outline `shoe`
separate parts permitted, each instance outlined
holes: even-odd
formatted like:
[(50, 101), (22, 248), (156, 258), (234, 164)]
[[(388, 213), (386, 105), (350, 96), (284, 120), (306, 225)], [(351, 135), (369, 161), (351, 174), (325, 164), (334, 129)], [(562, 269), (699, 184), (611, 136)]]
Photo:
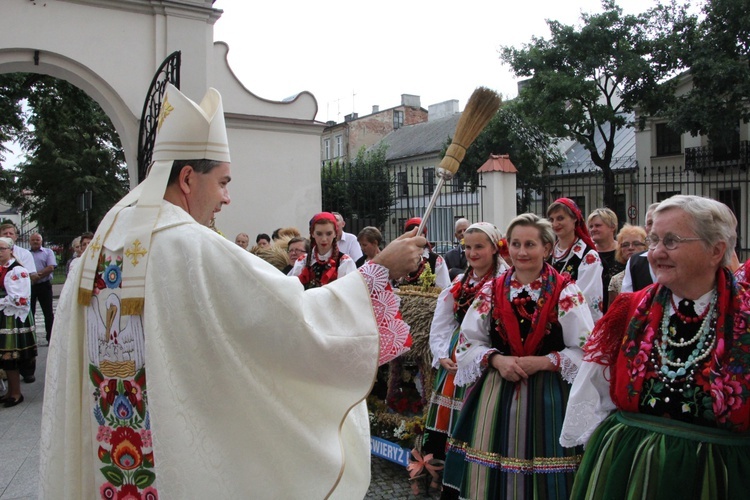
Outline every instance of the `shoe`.
[(13, 407), (23, 402), (24, 401), (24, 397), (25, 396), (21, 395), (16, 399), (8, 398), (5, 402), (3, 406), (7, 408)]
[(34, 375), (30, 375), (30, 376), (23, 377), (23, 381), (26, 383), (32, 383), (36, 380)]

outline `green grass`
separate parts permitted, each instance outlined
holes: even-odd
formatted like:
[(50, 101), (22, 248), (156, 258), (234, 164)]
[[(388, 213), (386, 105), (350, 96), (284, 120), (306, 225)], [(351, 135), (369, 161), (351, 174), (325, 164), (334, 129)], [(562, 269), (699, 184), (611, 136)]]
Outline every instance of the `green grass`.
[(58, 269), (60, 268), (56, 269), (53, 275), (52, 284), (64, 284), (66, 279), (65, 273), (65, 269)]

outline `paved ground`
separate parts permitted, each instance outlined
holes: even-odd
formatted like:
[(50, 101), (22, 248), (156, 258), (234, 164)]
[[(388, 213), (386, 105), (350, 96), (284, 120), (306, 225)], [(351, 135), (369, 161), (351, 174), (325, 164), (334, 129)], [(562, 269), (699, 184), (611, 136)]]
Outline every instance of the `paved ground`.
[[(13, 408), (0, 408), (0, 500), (37, 500), (40, 427), (45, 370), (48, 349), (44, 340), (44, 320), (39, 308), (35, 317), (37, 328), (37, 337), (41, 339), (38, 351), (36, 382), (29, 384), (22, 383), (24, 402)], [(416, 496), (412, 494), (407, 472), (404, 467), (373, 456), (372, 463), (372, 482), (365, 499), (412, 499), (437, 498), (437, 495), (429, 496), (423, 494)], [(55, 286), (55, 297), (59, 296), (60, 286)]]

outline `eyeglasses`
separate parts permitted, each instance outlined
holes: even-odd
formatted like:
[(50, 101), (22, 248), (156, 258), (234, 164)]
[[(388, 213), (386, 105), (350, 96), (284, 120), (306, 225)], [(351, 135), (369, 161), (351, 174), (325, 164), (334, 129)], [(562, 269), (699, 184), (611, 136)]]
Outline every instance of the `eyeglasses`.
[(698, 237), (688, 238), (683, 238), (676, 235), (668, 234), (661, 238), (653, 234), (652, 234), (647, 237), (647, 244), (650, 250), (654, 250), (658, 245), (661, 242), (667, 250), (675, 250), (679, 244), (692, 241), (702, 241), (703, 239)]
[(646, 243), (638, 241), (634, 241), (636, 242), (627, 242), (620, 244), (620, 248), (625, 249), (643, 247), (647, 247)]

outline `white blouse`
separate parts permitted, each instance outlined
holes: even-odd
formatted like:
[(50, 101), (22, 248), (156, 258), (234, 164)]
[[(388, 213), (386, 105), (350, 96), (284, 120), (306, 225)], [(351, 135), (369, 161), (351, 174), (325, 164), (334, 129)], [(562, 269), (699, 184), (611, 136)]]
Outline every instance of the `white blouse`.
[[(25, 322), (30, 310), (30, 300), (31, 284), (28, 271), (23, 266), (17, 266), (6, 273), (4, 281), (5, 290), (7, 295), (0, 299), (0, 310), (7, 316), (14, 316), (20, 320)], [(4, 267), (9, 267), (16, 260), (12, 259)]]

